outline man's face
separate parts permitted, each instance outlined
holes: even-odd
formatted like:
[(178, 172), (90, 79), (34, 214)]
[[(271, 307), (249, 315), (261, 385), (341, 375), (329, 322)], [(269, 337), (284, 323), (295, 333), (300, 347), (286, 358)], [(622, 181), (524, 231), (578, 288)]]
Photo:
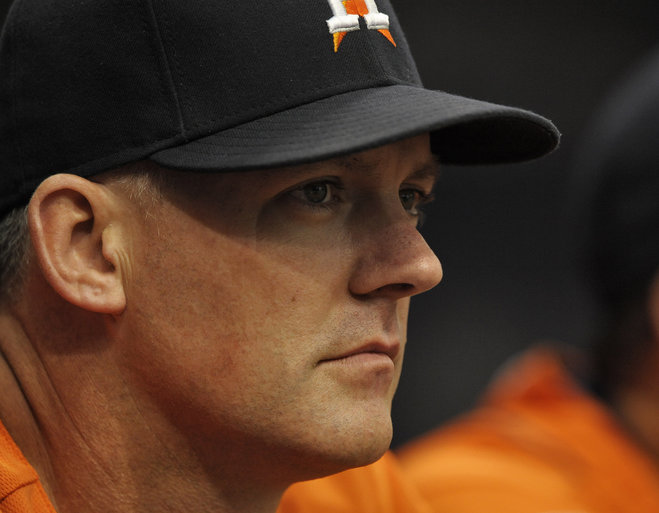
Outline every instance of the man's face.
[(435, 167), (426, 135), (343, 158), (282, 169), (222, 174), (170, 173), (171, 184), (165, 187), (165, 198), (137, 228), (126, 281), (127, 300), (125, 337), (120, 349), (129, 382), (140, 402), (163, 414), (193, 449), (209, 459), (233, 460), (236, 469), (251, 462), (271, 474), (274, 464), (286, 479), (299, 470), (296, 480), (374, 461), (388, 447), (391, 435), (390, 407), (401, 369), (410, 296), (434, 287), (441, 278), (441, 265), (417, 231), (419, 209), (435, 182)]

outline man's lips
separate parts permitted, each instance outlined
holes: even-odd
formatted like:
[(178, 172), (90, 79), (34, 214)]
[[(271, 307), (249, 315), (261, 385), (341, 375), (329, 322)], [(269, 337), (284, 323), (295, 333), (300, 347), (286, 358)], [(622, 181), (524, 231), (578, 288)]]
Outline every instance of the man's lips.
[(357, 348), (349, 350), (336, 356), (320, 360), (320, 363), (345, 360), (361, 355), (366, 355), (370, 354), (388, 356), (393, 362), (400, 351), (400, 344), (398, 341), (386, 342), (375, 341), (377, 342), (371, 342)]

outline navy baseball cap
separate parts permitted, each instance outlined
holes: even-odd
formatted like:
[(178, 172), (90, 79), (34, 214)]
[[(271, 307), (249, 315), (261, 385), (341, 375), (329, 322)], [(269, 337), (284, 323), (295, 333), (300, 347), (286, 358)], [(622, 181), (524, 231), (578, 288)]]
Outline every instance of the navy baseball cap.
[(293, 0), (228, 2), (219, 0), (15, 0), (6, 20), (0, 41), (0, 214), (27, 201), (38, 184), (49, 175), (62, 172), (88, 176), (146, 157), (168, 168), (199, 171), (231, 171), (297, 164), (355, 152), (430, 131), (432, 148), (442, 162), (470, 164), (514, 162), (537, 158), (556, 148), (560, 134), (551, 122), (531, 112), (424, 89), (401, 28), (389, 0)]

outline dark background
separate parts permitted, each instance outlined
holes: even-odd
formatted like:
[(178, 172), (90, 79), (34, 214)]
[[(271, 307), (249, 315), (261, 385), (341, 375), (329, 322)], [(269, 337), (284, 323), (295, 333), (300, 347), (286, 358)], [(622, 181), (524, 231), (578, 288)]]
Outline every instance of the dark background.
[[(605, 93), (636, 60), (652, 49), (657, 41), (659, 5), (655, 0), (496, 0), (398, 0), (397, 10), (427, 87), (531, 109), (553, 120), (564, 134), (560, 150), (537, 162), (511, 166), (445, 168), (424, 232), (443, 262), (445, 279), (434, 291), (413, 299), (405, 367), (394, 407), (395, 436), (394, 447), (472, 406), (497, 367), (514, 353), (543, 338), (584, 346), (596, 319), (592, 305), (576, 275), (571, 230), (572, 224), (566, 200), (570, 182), (570, 161), (588, 120)], [(0, 19), (11, 2), (0, 0)]]

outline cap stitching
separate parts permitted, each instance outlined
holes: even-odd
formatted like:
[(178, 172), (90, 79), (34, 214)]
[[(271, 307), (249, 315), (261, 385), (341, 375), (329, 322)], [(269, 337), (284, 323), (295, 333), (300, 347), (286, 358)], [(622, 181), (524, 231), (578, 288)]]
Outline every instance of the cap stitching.
[[(153, 3), (153, 0), (147, 0), (155, 29), (155, 33), (157, 41), (164, 57), (168, 81), (175, 101), (181, 135), (186, 137), (186, 127), (181, 105), (182, 100), (178, 92), (172, 71), (168, 51), (167, 53), (163, 39), (163, 32), (160, 27)], [(168, 42), (172, 50), (174, 65), (177, 76), (181, 76), (180, 67), (177, 56), (175, 46), (171, 37), (171, 30), (168, 30)], [(161, 10), (164, 23), (169, 29), (170, 25), (164, 6)], [(181, 80), (181, 87), (184, 88), (183, 83)]]
[[(365, 42), (370, 52), (371, 56), (371, 60), (374, 60), (378, 69), (379, 69), (382, 75), (389, 77), (390, 73), (386, 70), (378, 53), (375, 47), (374, 37), (365, 37)], [(379, 37), (381, 34), (377, 31), (372, 31), (376, 33), (372, 35)], [(397, 45), (393, 45), (396, 51), (400, 51)]]
[[(161, 68), (161, 58), (166, 61), (165, 56), (158, 53), (159, 48), (162, 52), (162, 45), (159, 44), (158, 38), (149, 38), (148, 43), (154, 54), (155, 66), (158, 73), (158, 81), (162, 97), (167, 100), (169, 99), (169, 93), (167, 81), (164, 75), (166, 74), (159, 72)], [(144, 11), (143, 9), (141, 19), (144, 31), (147, 36), (152, 32), (152, 27), (147, 16), (152, 13), (150, 6), (147, 5)]]

